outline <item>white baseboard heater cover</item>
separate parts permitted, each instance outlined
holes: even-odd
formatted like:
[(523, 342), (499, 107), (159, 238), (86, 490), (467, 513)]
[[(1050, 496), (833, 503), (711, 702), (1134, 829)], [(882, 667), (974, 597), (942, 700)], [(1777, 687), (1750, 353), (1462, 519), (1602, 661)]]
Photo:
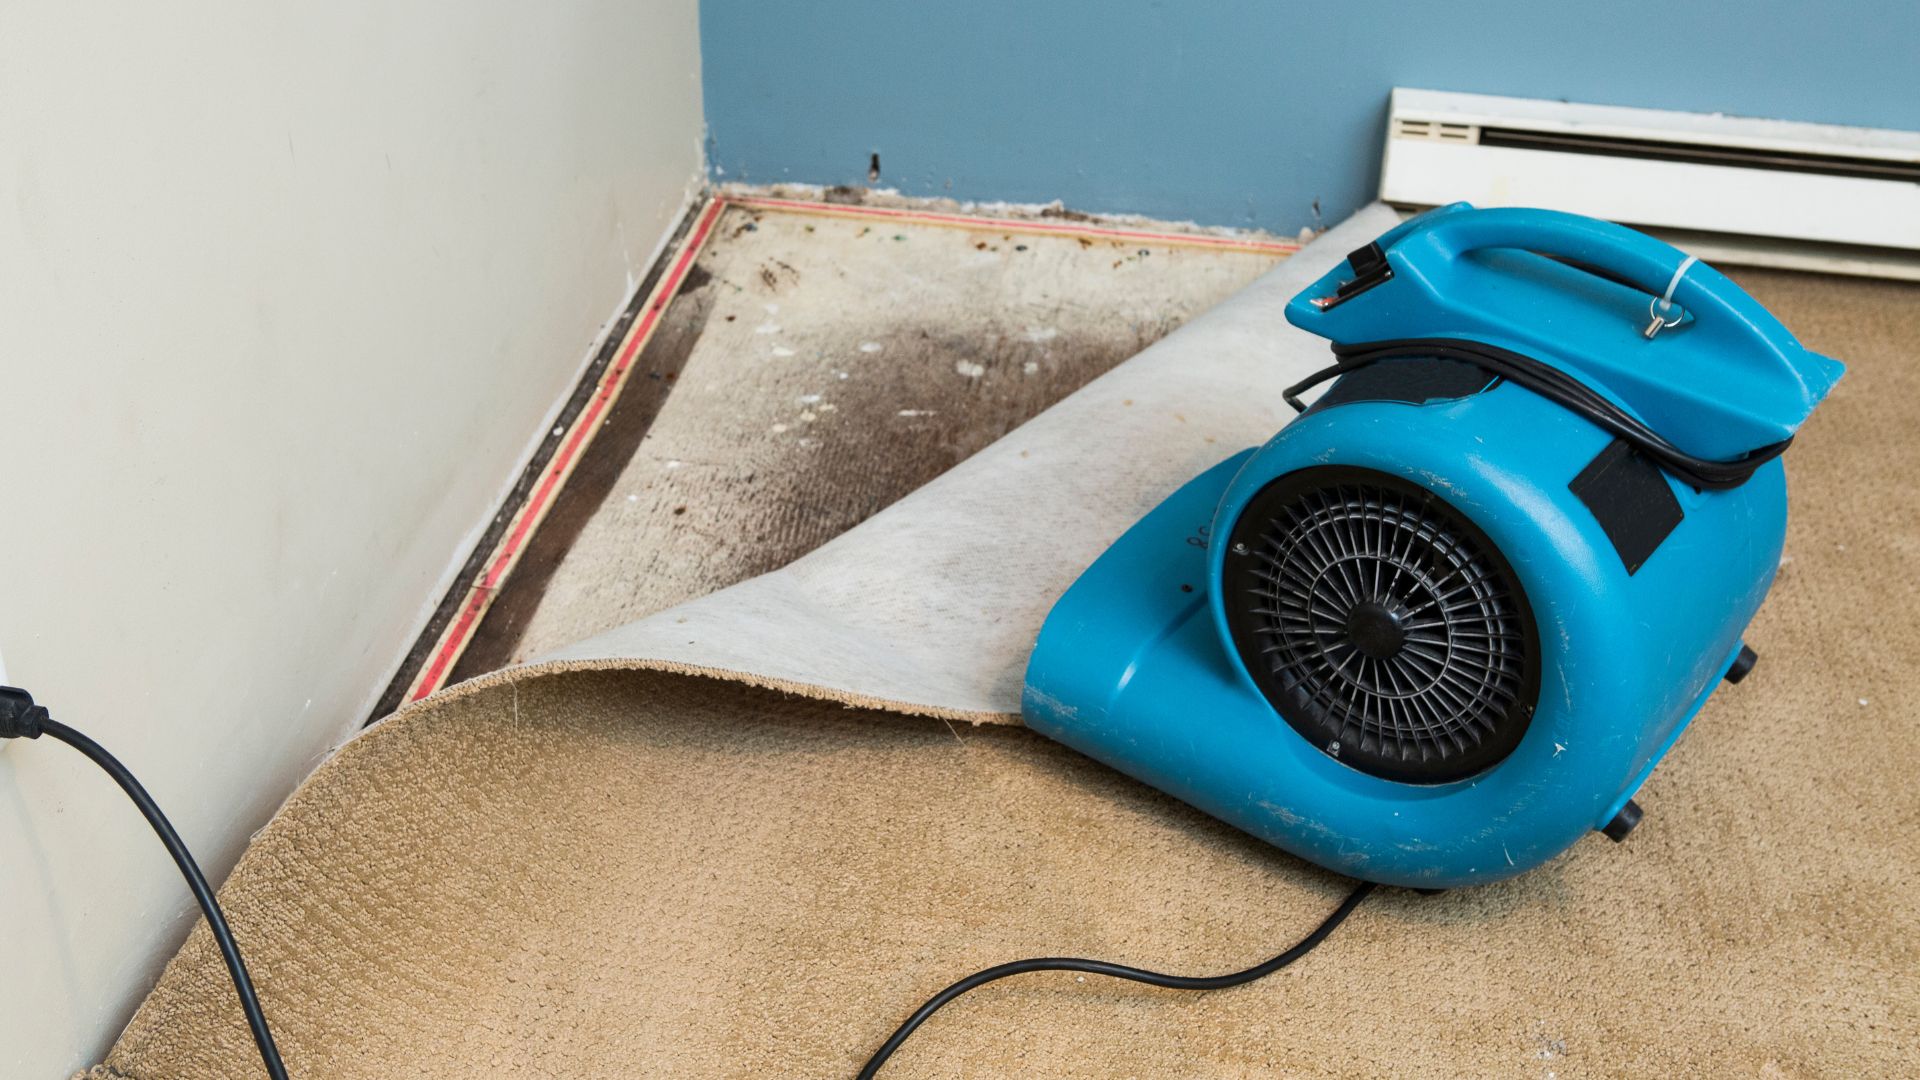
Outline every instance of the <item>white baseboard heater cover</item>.
[(1566, 210), (1647, 228), (1710, 260), (1920, 278), (1920, 133), (1399, 88), (1393, 91), (1383, 164), (1381, 197), (1393, 205), (1422, 208), (1462, 200), (1483, 206), (1535, 206)]

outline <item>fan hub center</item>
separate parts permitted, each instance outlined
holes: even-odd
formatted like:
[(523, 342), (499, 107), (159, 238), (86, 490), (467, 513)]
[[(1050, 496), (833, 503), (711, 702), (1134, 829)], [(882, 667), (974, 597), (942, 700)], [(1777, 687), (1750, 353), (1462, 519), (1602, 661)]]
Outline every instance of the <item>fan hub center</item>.
[(1386, 605), (1373, 601), (1365, 601), (1354, 606), (1347, 615), (1345, 627), (1346, 636), (1361, 653), (1375, 660), (1389, 659), (1400, 651), (1406, 639), (1402, 613)]

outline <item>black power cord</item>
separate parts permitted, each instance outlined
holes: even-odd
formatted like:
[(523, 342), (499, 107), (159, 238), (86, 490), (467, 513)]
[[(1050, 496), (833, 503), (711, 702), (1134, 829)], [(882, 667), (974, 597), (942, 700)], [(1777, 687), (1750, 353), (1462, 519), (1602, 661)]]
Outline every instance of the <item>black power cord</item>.
[(206, 880), (181, 838), (144, 788), (124, 765), (87, 736), (52, 719), (44, 706), (36, 705), (28, 691), (0, 686), (0, 738), (38, 738), (45, 735), (72, 747), (100, 767), (120, 786), (144, 816), (174, 860), (204, 914), (227, 967), (269, 1076), (274, 1080), (286, 1080), (288, 1076), (233, 935)]
[(1490, 374), (1512, 381), (1562, 406), (1641, 451), (1678, 480), (1703, 490), (1727, 490), (1744, 484), (1760, 466), (1782, 454), (1792, 442), (1790, 438), (1756, 448), (1725, 462), (1702, 458), (1687, 453), (1592, 388), (1558, 368), (1522, 354), (1463, 338), (1407, 339), (1333, 346), (1336, 362), (1283, 391), (1283, 399), (1298, 412), (1307, 409), (1299, 395), (1317, 384), (1380, 361), (1403, 357), (1441, 357), (1471, 362)]
[(1373, 883), (1359, 883), (1334, 910), (1306, 937), (1284, 952), (1258, 965), (1234, 973), (1204, 977), (1176, 976), (1097, 960), (1051, 957), (1020, 960), (985, 969), (956, 982), (932, 997), (905, 1021), (871, 1057), (858, 1075), (858, 1080), (872, 1080), (908, 1037), (938, 1010), (969, 990), (1010, 976), (1037, 971), (1074, 971), (1113, 977), (1171, 989), (1206, 991), (1225, 989), (1258, 980), (1295, 962), (1324, 941), (1376, 887)]
[[(183, 841), (146, 790), (126, 767), (89, 737), (52, 719), (46, 708), (35, 703), (27, 690), (0, 686), (0, 739), (50, 737), (71, 746), (106, 772), (133, 801), (172, 856), (204, 914), (227, 967), (269, 1077), (286, 1080), (288, 1076), (236, 942), (211, 889)], [(971, 989), (1021, 973), (1054, 970), (1103, 975), (1170, 989), (1205, 991), (1224, 989), (1250, 983), (1292, 964), (1323, 942), (1376, 887), (1373, 883), (1359, 883), (1317, 927), (1293, 947), (1253, 967), (1220, 976), (1178, 976), (1092, 959), (1049, 957), (1020, 960), (979, 971), (942, 990), (911, 1015), (873, 1055), (859, 1073), (859, 1080), (871, 1080), (908, 1037), (938, 1010)]]

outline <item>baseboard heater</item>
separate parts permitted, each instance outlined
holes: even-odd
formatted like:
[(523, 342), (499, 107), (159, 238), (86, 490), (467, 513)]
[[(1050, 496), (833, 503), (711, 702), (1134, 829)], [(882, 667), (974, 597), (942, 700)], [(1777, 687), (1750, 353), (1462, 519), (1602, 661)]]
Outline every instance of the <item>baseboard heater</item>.
[(1398, 88), (1393, 91), (1382, 171), (1382, 199), (1401, 208), (1423, 208), (1463, 200), (1482, 206), (1538, 206), (1605, 218), (1642, 228), (1711, 261), (1776, 266), (1920, 280), (1920, 132), (1889, 130)]

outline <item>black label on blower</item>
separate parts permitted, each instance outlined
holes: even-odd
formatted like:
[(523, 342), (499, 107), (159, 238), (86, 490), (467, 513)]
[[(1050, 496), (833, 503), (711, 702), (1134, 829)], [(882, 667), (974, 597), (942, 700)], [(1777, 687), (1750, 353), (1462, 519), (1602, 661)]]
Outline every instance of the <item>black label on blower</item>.
[(1569, 489), (1588, 507), (1618, 553), (1629, 575), (1634, 574), (1683, 520), (1684, 513), (1658, 465), (1624, 441), (1616, 439), (1591, 461), (1569, 485)]

